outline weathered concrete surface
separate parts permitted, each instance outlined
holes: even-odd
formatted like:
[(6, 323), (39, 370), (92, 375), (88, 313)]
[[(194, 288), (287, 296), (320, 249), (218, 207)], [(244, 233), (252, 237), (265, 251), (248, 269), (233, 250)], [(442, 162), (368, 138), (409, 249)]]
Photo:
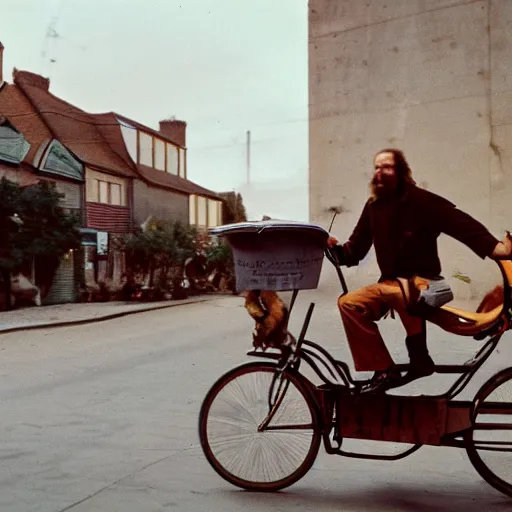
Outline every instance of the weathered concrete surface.
[[(309, 0), (310, 189), (310, 214), (312, 220), (328, 226), (330, 206), (342, 204), (347, 210), (337, 222), (333, 231), (342, 241), (350, 234), (366, 200), (374, 153), (382, 148), (395, 146), (404, 150), (418, 184), (446, 197), (487, 225), (498, 238), (502, 238), (505, 230), (512, 228), (512, 59), (512, 3), (507, 0), (391, 0)], [(494, 280), (476, 256), (456, 241), (443, 237), (440, 241), (440, 252), (446, 275), (459, 271), (471, 276), (474, 282), (469, 289), (462, 287), (459, 293), (476, 297), (483, 286), (493, 285)], [(352, 271), (353, 283), (364, 284), (377, 274), (375, 259), (370, 255), (367, 270)], [(329, 273), (322, 282), (327, 286), (331, 278)]]
[[(268, 495), (240, 492), (214, 474), (198, 446), (197, 419), (202, 399), (213, 382), (227, 369), (248, 359), (244, 354), (249, 347), (251, 321), (242, 306), (241, 298), (230, 297), (206, 303), (185, 306), (84, 326), (3, 335), (0, 339), (2, 413), (0, 420), (0, 511), (5, 512), (147, 512), (174, 511), (186, 512), (239, 510), (266, 511), (400, 511), (433, 510), (474, 512), (510, 510), (510, 502), (480, 480), (463, 451), (452, 449), (424, 448), (406, 460), (392, 463), (360, 461), (325, 455), (322, 449), (313, 469), (305, 478), (284, 492)], [(318, 301), (309, 333), (310, 337), (321, 342), (338, 357), (347, 357), (334, 298), (310, 292), (300, 295), (290, 326), (297, 332), (310, 300)], [(480, 344), (470, 340), (447, 341), (433, 330), (431, 348), (439, 362), (466, 361)], [(509, 334), (502, 347), (472, 387), (470, 394), (506, 361), (512, 361), (512, 346)], [(384, 332), (398, 360), (404, 358), (403, 334), (395, 321), (383, 323)], [(441, 390), (447, 381), (434, 377), (413, 388), (414, 392)]]

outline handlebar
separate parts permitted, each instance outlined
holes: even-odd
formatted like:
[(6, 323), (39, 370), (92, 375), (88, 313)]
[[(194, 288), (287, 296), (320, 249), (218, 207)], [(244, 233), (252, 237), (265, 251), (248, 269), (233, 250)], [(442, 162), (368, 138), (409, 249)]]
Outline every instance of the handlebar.
[(348, 288), (343, 274), (341, 270), (339, 262), (335, 251), (332, 248), (328, 247), (325, 250), (325, 255), (330, 262), (332, 263), (336, 270), (342, 289), (344, 294), (348, 294)]

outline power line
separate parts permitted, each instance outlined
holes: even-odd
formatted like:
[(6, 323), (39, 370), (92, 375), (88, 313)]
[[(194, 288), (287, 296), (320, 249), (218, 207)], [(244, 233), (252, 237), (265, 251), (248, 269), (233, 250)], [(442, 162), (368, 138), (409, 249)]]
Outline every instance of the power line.
[[(41, 114), (46, 114), (59, 115), (79, 122), (99, 126), (116, 126), (121, 125), (127, 128), (138, 130), (137, 128), (130, 125), (125, 124), (121, 122), (117, 123), (101, 123), (89, 120), (79, 119), (74, 116), (68, 115), (62, 112), (52, 111), (41, 111)], [(305, 118), (303, 119), (298, 119), (283, 121), (278, 121), (267, 123), (253, 125), (251, 122), (251, 126), (258, 128), (276, 125), (296, 124), (305, 122), (309, 122), (309, 118)], [(32, 112), (28, 112), (30, 113), (14, 114), (7, 116), (11, 118), (29, 116), (38, 116), (38, 113)], [(75, 115), (87, 117), (90, 116), (103, 115), (105, 114), (92, 114), (85, 112), (79, 112)], [(153, 130), (149, 126), (148, 129)]]
[[(137, 131), (139, 128), (126, 124), (120, 121), (117, 123), (104, 123), (81, 119), (77, 117), (54, 111), (40, 111), (41, 114), (57, 115), (78, 122), (94, 126), (101, 126), (120, 127), (120, 126)], [(194, 147), (194, 151), (199, 151), (231, 148), (239, 146), (245, 146), (247, 142), (234, 142), (229, 144), (208, 146), (198, 147)], [(252, 144), (259, 144), (286, 139), (295, 136), (294, 134), (288, 134), (285, 136), (264, 138), (252, 141)], [(39, 117), (39, 113), (31, 112), (29, 113), (5, 115), (6, 119), (32, 116)], [(64, 143), (79, 144), (95, 144), (99, 142), (105, 142), (102, 140), (95, 141), (73, 140), (63, 140)], [(81, 112), (76, 115), (87, 117), (95, 114), (81, 113)], [(150, 128), (147, 129), (154, 131)]]

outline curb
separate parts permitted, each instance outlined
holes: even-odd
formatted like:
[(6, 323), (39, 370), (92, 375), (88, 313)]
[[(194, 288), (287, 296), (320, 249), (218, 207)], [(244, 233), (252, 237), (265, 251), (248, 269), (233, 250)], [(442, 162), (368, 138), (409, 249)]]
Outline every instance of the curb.
[(213, 297), (211, 298), (204, 298), (186, 302), (167, 304), (160, 306), (143, 308), (134, 310), (129, 310), (96, 317), (92, 317), (76, 320), (59, 321), (48, 323), (29, 324), (10, 327), (3, 329), (0, 328), (0, 335), (22, 331), (63, 327), (80, 325), (105, 321), (135, 314), (172, 308), (181, 306), (206, 302), (214, 299)]

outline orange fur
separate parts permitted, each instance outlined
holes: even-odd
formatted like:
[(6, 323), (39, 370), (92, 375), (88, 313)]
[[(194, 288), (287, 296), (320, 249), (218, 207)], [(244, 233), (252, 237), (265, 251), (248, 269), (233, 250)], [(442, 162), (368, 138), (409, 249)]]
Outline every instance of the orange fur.
[(245, 306), (250, 315), (255, 321), (255, 327), (253, 339), (253, 345), (259, 347), (274, 346), (278, 346), (286, 339), (288, 311), (284, 303), (279, 297), (276, 292), (270, 291), (263, 291), (259, 292), (251, 291), (246, 294)]

